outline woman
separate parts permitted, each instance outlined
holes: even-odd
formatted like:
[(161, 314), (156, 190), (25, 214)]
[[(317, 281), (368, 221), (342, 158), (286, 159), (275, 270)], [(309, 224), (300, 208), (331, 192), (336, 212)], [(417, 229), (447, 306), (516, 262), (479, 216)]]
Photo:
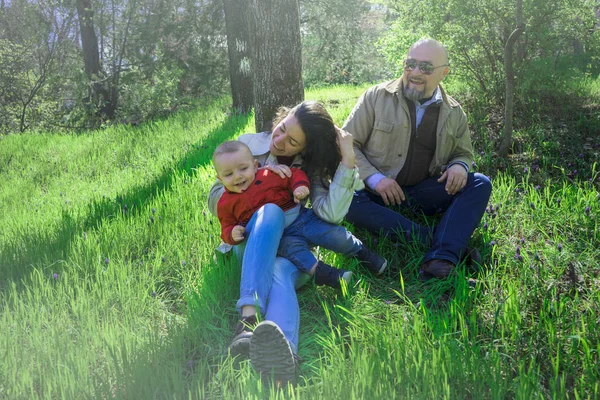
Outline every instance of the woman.
[[(256, 212), (246, 227), (248, 239), (234, 248), (238, 259), (242, 260), (242, 273), (240, 287), (240, 298), (236, 304), (242, 318), (236, 329), (230, 349), (232, 355), (249, 355), (254, 368), (264, 376), (273, 373), (275, 381), (284, 383), (295, 381), (299, 328), (299, 308), (295, 290), (308, 280), (308, 276), (300, 273), (292, 263), (281, 257), (275, 257), (286, 215), (277, 207), (267, 205)], [(273, 131), (242, 135), (238, 140), (246, 143), (261, 166), (266, 167), (283, 176), (291, 176), (290, 167), (302, 168), (310, 178), (311, 185), (310, 199), (314, 213), (327, 222), (339, 224), (347, 213), (354, 191), (363, 189), (364, 185), (359, 178), (355, 162), (352, 135), (336, 128), (332, 119), (323, 106), (315, 102), (306, 101), (291, 109), (281, 109), (275, 119)], [(209, 208), (216, 216), (216, 206), (224, 189), (220, 182), (216, 182), (211, 189), (209, 196)], [(254, 330), (256, 302), (264, 319)]]

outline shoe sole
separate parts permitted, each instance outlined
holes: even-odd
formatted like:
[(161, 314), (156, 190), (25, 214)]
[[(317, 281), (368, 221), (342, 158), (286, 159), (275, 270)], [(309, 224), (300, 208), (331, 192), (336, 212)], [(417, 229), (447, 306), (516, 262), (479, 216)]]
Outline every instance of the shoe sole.
[(376, 273), (376, 275), (380, 275), (384, 272), (387, 267), (388, 262), (386, 261), (388, 260), (384, 259), (385, 261), (381, 268)]
[(380, 268), (378, 269), (380, 270), (375, 270), (374, 265), (365, 261), (361, 261), (360, 263), (368, 270), (373, 274), (377, 276), (381, 275), (385, 270), (387, 267), (388, 261), (384, 257), (384, 262)]
[(331, 285), (327, 285), (335, 289), (341, 289), (342, 285), (341, 281), (345, 281), (346, 285), (350, 285), (351, 280), (353, 273), (352, 271), (347, 271), (340, 276), (338, 281)]
[(353, 273), (352, 271), (347, 271), (341, 276), (341, 280), (343, 280), (347, 283), (345, 284), (350, 284)]
[(237, 340), (230, 345), (228, 349), (229, 355), (232, 358), (238, 358), (238, 361), (242, 361), (249, 358), (251, 338), (253, 336), (249, 336)]
[(266, 382), (272, 382), (281, 387), (285, 387), (288, 383), (295, 384), (296, 378), (296, 368), (294, 356), (288, 341), (279, 327), (273, 321), (264, 321), (256, 326), (250, 344), (249, 352), (251, 363), (254, 368)]

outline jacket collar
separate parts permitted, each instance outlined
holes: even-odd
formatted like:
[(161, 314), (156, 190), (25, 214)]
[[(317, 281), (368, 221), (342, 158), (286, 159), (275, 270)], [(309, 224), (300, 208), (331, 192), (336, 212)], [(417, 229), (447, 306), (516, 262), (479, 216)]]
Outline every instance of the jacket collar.
[(260, 132), (253, 135), (249, 136), (251, 138), (248, 144), (250, 148), (253, 155), (256, 156), (261, 156), (269, 153), (269, 149), (271, 137), (271, 132), (266, 131)]

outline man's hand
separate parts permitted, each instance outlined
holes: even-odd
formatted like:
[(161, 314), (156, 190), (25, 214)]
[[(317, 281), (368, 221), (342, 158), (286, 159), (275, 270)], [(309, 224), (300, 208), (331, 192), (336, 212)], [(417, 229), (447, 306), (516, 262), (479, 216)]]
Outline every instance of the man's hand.
[(446, 181), (445, 189), (449, 195), (453, 195), (457, 193), (466, 185), (467, 181), (468, 174), (466, 170), (461, 164), (455, 164), (446, 169), (446, 170), (437, 181), (441, 183), (442, 182)]
[(402, 189), (394, 179), (388, 178), (382, 178), (377, 184), (374, 189), (382, 198), (386, 206), (393, 205), (399, 205), (405, 200), (405, 196)]
[(237, 242), (240, 242), (244, 240), (245, 231), (245, 227), (240, 225), (236, 225), (232, 230), (232, 239)]
[(279, 164), (277, 165), (268, 165), (264, 167), (266, 169), (278, 175), (283, 179), (287, 177), (288, 178), (292, 177), (292, 173), (291, 168), (283, 164)]
[(310, 192), (309, 188), (305, 186), (299, 186), (293, 191), (294, 199), (295, 203), (299, 203), (300, 201), (308, 196)]

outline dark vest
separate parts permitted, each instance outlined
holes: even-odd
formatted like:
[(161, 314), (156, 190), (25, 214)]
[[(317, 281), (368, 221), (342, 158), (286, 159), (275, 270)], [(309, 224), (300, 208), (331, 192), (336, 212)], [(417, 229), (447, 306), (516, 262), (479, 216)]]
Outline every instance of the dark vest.
[(400, 186), (412, 186), (429, 177), (429, 167), (434, 157), (436, 146), (436, 133), (440, 110), (440, 104), (436, 103), (429, 105), (426, 109), (418, 129), (416, 127), (416, 107), (413, 101), (407, 100), (410, 115), (411, 125), (411, 136), (406, 161), (396, 178), (396, 180)]

